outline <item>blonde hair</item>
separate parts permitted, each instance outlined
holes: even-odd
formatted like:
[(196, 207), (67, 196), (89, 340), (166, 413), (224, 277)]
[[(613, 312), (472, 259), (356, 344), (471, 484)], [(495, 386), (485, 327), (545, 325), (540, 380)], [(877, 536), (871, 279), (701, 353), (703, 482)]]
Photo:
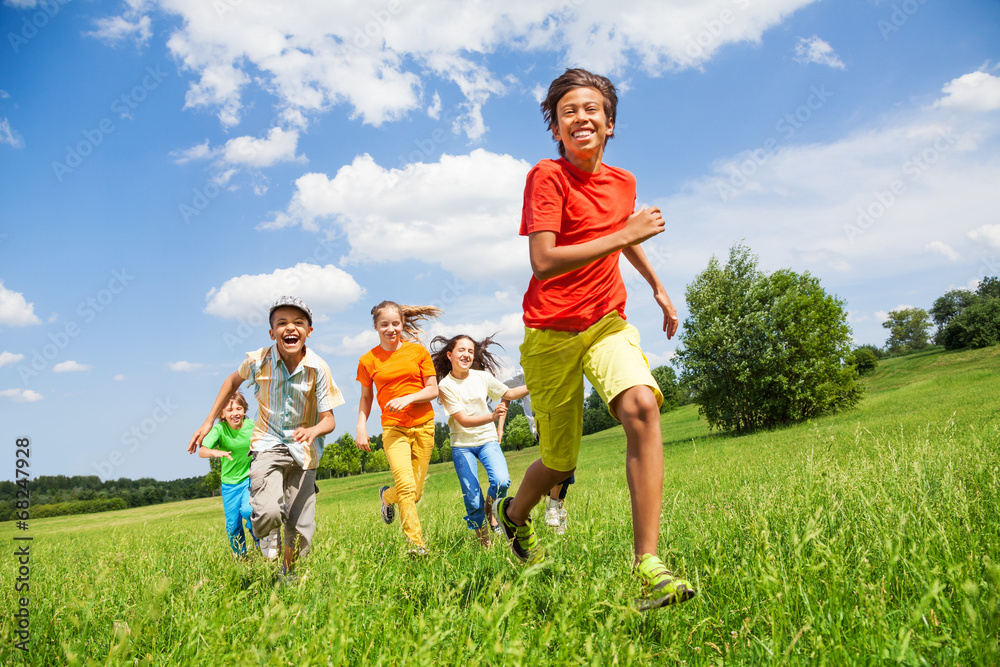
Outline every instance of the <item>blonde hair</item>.
[(385, 299), (370, 310), (373, 317), (373, 326), (377, 325), (378, 318), (381, 312), (388, 308), (395, 308), (400, 315), (403, 322), (402, 339), (419, 342), (422, 330), (419, 324), (423, 321), (438, 317), (443, 313), (438, 307), (426, 305), (422, 306), (403, 305)]

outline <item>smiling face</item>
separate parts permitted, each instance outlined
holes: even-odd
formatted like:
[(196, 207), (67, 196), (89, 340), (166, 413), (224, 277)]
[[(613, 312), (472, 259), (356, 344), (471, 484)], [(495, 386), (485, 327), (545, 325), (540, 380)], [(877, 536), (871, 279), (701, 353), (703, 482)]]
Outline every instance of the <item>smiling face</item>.
[(269, 332), (271, 339), (275, 341), (280, 356), (284, 359), (293, 359), (305, 354), (305, 341), (311, 334), (313, 329), (306, 314), (297, 308), (289, 306), (283, 306), (274, 310), (271, 316), (271, 328)]
[(604, 96), (597, 89), (589, 87), (578, 87), (569, 91), (557, 102), (553, 128), (553, 138), (562, 143), (566, 159), (577, 168), (593, 173), (599, 169), (606, 140), (613, 132), (614, 121), (609, 122), (606, 115)]
[(236, 399), (231, 399), (222, 412), (222, 419), (230, 425), (234, 430), (241, 430), (245, 418), (246, 410)]
[(460, 379), (467, 377), (474, 360), (475, 350), (475, 345), (472, 340), (463, 337), (457, 340), (452, 350), (446, 353), (448, 358), (452, 365), (452, 374), (456, 377)]
[(392, 306), (383, 307), (378, 313), (374, 325), (380, 340), (380, 346), (387, 351), (393, 351), (397, 349), (402, 342), (403, 318), (399, 310)]

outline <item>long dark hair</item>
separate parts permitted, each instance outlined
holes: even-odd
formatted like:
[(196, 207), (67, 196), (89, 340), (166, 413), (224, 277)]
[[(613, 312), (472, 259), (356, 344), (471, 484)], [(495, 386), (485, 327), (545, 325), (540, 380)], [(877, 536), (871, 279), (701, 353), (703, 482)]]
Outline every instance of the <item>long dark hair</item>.
[[(481, 341), (477, 341), (468, 335), (460, 334), (449, 339), (442, 336), (436, 336), (431, 342), (431, 355), (439, 384), (451, 371), (453, 365), (446, 355), (453, 351), (458, 341), (462, 339), (469, 339), (474, 346), (473, 362), (471, 368), (475, 370), (486, 370), (496, 377), (500, 370), (500, 361), (488, 348), (495, 345), (503, 349), (501, 345), (493, 340), (493, 336), (487, 337)], [(433, 349), (440, 344), (440, 349)]]

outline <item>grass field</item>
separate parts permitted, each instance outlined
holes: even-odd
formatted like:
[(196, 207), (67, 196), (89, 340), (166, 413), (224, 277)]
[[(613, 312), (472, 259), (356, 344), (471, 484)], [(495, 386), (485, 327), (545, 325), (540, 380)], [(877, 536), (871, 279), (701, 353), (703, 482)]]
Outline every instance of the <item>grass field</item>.
[[(398, 524), (386, 528), (377, 514), (377, 488), (391, 479), (388, 473), (321, 482), (314, 551), (300, 564), (300, 584), (285, 588), (276, 583), (273, 564), (262, 561), (235, 562), (228, 551), (219, 499), (205, 499), (102, 514), (31, 521), (30, 651), (15, 650), (12, 614), (17, 608), (14, 524), (0, 525), (0, 664), (306, 665), (321, 664), (409, 665), (668, 664), (702, 665), (810, 664), (994, 665), (1000, 663), (1000, 400), (1000, 349), (916, 355), (882, 362), (859, 409), (784, 429), (742, 437), (712, 435), (692, 405), (663, 416), (666, 467), (660, 553), (669, 566), (690, 578), (701, 592), (692, 602), (641, 615), (628, 606), (637, 589), (630, 576), (631, 535), (621, 427), (584, 438), (577, 481), (567, 500), (570, 527), (562, 538), (550, 534), (536, 509), (536, 526), (548, 554), (547, 563), (525, 570), (502, 544), (484, 552), (465, 527), (458, 483), (450, 463), (432, 466), (419, 510), (433, 556), (424, 561), (409, 561)], [(508, 456), (515, 487), (537, 449)]]

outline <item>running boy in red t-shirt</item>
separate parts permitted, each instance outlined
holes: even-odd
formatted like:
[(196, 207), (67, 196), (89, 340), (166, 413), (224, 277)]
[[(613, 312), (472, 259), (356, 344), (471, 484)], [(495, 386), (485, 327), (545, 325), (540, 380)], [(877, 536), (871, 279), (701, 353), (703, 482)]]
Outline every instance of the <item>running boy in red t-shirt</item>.
[(573, 68), (552, 82), (541, 107), (562, 159), (541, 161), (527, 174), (520, 234), (528, 236), (533, 275), (523, 301), (525, 334), (520, 356), (537, 421), (541, 458), (529, 467), (515, 497), (493, 507), (517, 557), (533, 563), (543, 558), (529, 515), (543, 496), (575, 470), (582, 432), (584, 375), (598, 391), (613, 416), (623, 424), (627, 438), (626, 473), (631, 497), (636, 571), (644, 586), (644, 597), (636, 601), (639, 609), (650, 609), (688, 600), (696, 594), (692, 584), (668, 571), (657, 555), (663, 479), (663, 456), (659, 409), (663, 398), (639, 345), (639, 332), (624, 320), (626, 290), (617, 264), (622, 253), (652, 287), (655, 300), (664, 312), (664, 329), (669, 339), (677, 331), (678, 321), (675, 308), (639, 244), (664, 231), (664, 221), (656, 207), (634, 211), (637, 184), (632, 173), (602, 163), (604, 147), (615, 129), (617, 99), (614, 86), (607, 78)]

